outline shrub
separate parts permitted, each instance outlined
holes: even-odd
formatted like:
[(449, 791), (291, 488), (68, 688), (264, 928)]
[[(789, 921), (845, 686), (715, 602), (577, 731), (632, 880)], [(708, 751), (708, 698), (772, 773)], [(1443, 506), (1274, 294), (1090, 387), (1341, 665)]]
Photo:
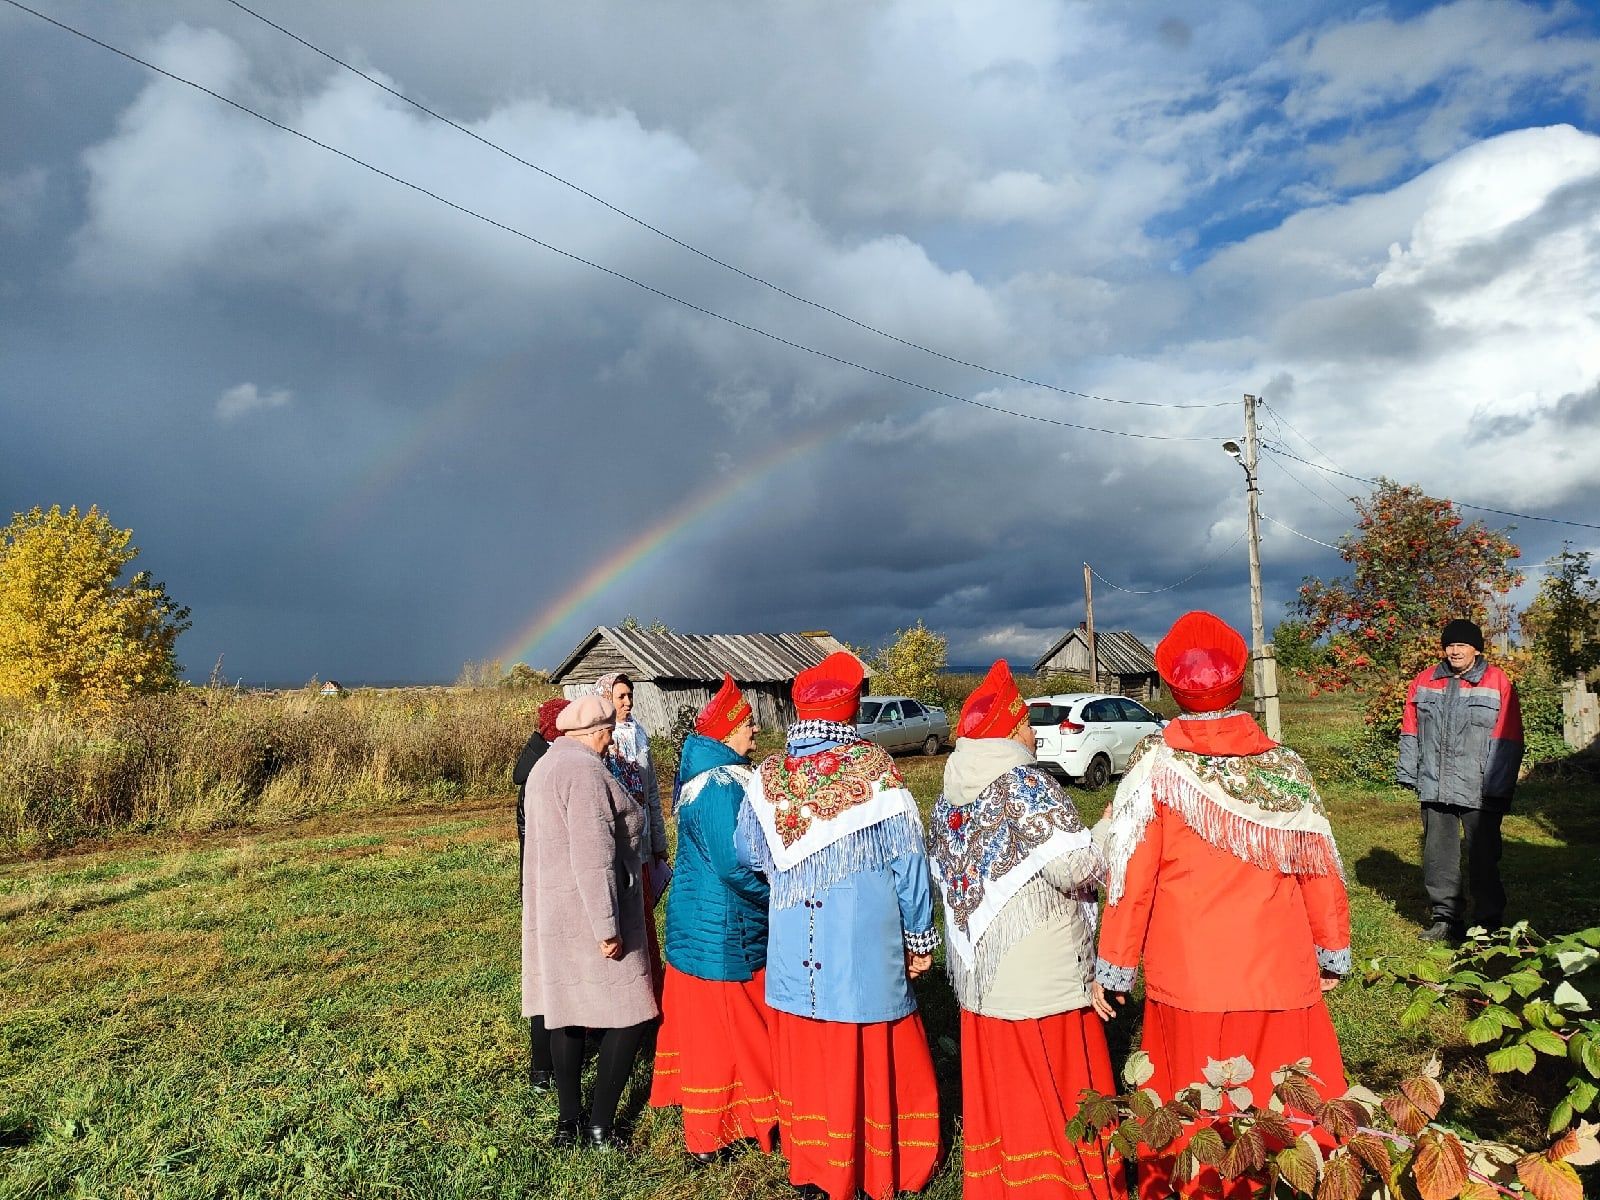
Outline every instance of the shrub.
[(63, 845), (88, 834), (120, 828), (215, 828), (298, 815), (309, 811), (437, 800), (444, 796), (510, 793), (509, 772), (535, 720), (538, 704), (555, 689), (358, 689), (337, 705), (323, 702), (313, 692), (241, 693), (210, 686), (145, 697), (104, 712), (82, 713), (14, 705), (0, 710), (0, 849)]

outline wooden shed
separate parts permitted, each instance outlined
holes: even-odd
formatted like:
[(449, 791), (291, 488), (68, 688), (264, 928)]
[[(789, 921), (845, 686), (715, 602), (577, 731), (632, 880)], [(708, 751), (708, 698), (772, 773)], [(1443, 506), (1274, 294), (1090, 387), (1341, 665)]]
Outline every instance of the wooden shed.
[[(1095, 636), (1100, 691), (1123, 695), (1142, 701), (1151, 701), (1160, 695), (1161, 684), (1152, 651), (1129, 631), (1097, 632)], [(1035, 665), (1034, 670), (1040, 674), (1076, 674), (1088, 681), (1090, 668), (1088, 635), (1086, 627), (1081, 624), (1063, 635)]]
[(722, 684), (724, 671), (730, 674), (752, 703), (758, 725), (764, 729), (784, 728), (795, 720), (791, 691), (795, 675), (845, 647), (825, 631), (776, 634), (683, 634), (642, 629), (600, 626), (587, 635), (550, 675), (570, 700), (590, 692), (599, 676), (614, 672), (626, 673), (634, 683), (634, 716), (654, 735), (668, 732), (682, 706), (703, 706)]

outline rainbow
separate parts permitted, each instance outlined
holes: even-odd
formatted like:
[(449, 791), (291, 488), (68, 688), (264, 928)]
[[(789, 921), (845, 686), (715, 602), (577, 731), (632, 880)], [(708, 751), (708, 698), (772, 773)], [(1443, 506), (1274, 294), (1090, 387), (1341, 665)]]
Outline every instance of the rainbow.
[(778, 449), (735, 470), (698, 494), (692, 495), (638, 535), (596, 563), (551, 602), (526, 621), (492, 658), (506, 664), (526, 662), (530, 654), (558, 627), (575, 615), (579, 609), (628, 573), (659, 556), (674, 541), (691, 530), (697, 523), (726, 506), (752, 485), (806, 455), (837, 435), (831, 429), (786, 443)]
[(318, 514), (314, 537), (324, 545), (339, 546), (356, 532), (383, 504), (384, 498), (400, 484), (426, 454), (434, 452), (456, 432), (469, 427), (481, 409), (499, 392), (520, 360), (512, 356), (462, 382), (449, 396), (416, 418), (408, 429), (392, 438), (385, 447), (370, 457), (365, 465), (346, 486), (340, 499)]

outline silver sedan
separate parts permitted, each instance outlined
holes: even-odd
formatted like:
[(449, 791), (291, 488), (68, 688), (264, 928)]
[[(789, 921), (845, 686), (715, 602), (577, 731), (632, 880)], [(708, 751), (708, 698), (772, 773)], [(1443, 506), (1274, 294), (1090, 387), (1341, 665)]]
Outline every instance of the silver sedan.
[(892, 752), (918, 751), (926, 755), (936, 754), (949, 741), (950, 733), (948, 719), (942, 708), (925, 704), (909, 696), (867, 696), (862, 699), (857, 725), (859, 735)]

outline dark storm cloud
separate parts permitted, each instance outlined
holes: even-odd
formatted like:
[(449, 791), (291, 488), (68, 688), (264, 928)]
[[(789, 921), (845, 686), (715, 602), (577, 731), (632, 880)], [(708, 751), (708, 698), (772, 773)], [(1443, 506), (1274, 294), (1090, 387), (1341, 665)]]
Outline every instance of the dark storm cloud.
[(1439, 329), (1430, 310), (1406, 289), (1356, 291), (1309, 301), (1282, 319), (1276, 331), (1275, 348), (1290, 358), (1347, 361), (1367, 358), (1412, 361), (1448, 350), (1450, 342)]
[(1157, 29), (1158, 36), (1162, 43), (1170, 48), (1179, 50), (1188, 48), (1193, 40), (1193, 30), (1187, 22), (1177, 17), (1167, 17), (1161, 21)]
[(1600, 428), (1600, 383), (1584, 392), (1564, 394), (1551, 406), (1515, 413), (1481, 417), (1472, 424), (1470, 436), (1474, 443), (1490, 443), (1527, 432), (1541, 425), (1547, 425), (1560, 435), (1584, 434)]

